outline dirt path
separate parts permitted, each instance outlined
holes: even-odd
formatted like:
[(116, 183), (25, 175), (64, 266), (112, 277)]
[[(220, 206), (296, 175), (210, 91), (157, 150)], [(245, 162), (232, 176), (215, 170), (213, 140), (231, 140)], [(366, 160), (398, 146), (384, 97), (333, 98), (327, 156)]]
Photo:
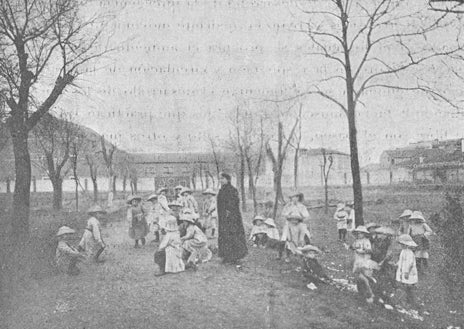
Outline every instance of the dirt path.
[[(13, 308), (8, 314), (6, 326), (12, 329), (78, 329), (179, 328), (384, 328), (415, 327), (412, 323), (407, 324), (394, 315), (383, 310), (361, 307), (353, 294), (339, 291), (332, 287), (324, 287), (314, 292), (307, 290), (300, 274), (294, 271), (296, 264), (286, 264), (276, 261), (274, 251), (251, 249), (241, 272), (232, 267), (221, 265), (215, 256), (211, 262), (201, 265), (198, 271), (160, 277), (154, 277), (153, 254), (157, 244), (151, 243), (141, 249), (134, 249), (127, 236), (124, 222), (113, 222), (103, 231), (108, 247), (105, 264), (89, 264), (82, 267), (82, 274), (76, 277), (58, 275), (36, 281), (12, 301)], [(422, 329), (424, 324), (418, 324)]]

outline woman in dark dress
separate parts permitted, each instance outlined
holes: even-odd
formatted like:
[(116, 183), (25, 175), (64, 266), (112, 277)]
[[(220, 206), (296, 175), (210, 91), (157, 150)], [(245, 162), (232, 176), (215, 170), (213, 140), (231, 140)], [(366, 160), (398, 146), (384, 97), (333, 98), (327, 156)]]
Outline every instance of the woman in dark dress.
[(224, 263), (230, 263), (238, 265), (239, 260), (245, 257), (248, 253), (245, 234), (241, 214), (239, 207), (240, 202), (237, 189), (231, 185), (231, 179), (230, 175), (223, 173), (221, 176), (221, 183), (222, 185), (217, 196), (218, 224), (218, 247), (219, 257), (222, 258)]

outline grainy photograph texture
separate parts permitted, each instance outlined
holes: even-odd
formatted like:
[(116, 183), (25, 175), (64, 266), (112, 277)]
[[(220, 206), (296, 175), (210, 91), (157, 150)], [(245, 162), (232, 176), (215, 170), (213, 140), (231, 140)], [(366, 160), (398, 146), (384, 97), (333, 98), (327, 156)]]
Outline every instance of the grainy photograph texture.
[(0, 329), (279, 328), (464, 328), (464, 0), (0, 0)]

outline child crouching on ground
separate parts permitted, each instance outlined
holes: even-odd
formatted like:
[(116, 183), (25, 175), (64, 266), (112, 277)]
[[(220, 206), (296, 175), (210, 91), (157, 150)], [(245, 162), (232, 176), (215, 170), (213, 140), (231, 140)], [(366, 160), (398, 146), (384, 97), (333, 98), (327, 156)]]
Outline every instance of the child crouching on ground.
[(259, 247), (264, 248), (265, 246), (267, 234), (267, 227), (264, 223), (265, 220), (264, 217), (257, 215), (253, 220), (253, 226), (250, 235), (249, 240), (253, 242), (253, 247)]
[(185, 270), (185, 266), (182, 259), (182, 241), (181, 241), (176, 218), (169, 214), (166, 219), (164, 231), (166, 232), (160, 244), (157, 252), (155, 252), (154, 259), (159, 268), (155, 275), (158, 276), (168, 273), (177, 273)]
[(57, 246), (55, 258), (56, 264), (60, 271), (69, 275), (77, 275), (81, 272), (77, 266), (78, 262), (85, 260), (84, 255), (80, 253), (77, 249), (71, 246), (69, 242), (75, 233), (76, 231), (66, 226), (62, 226), (58, 231), (56, 235), (59, 241)]
[(183, 248), (188, 256), (186, 268), (190, 268), (196, 271), (198, 261), (205, 262), (211, 260), (212, 254), (208, 247), (207, 242), (207, 238), (205, 234), (195, 223), (194, 218), (194, 214), (186, 211), (181, 215), (180, 219), (187, 224), (186, 229), (186, 233), (181, 239)]
[(417, 247), (417, 245), (409, 235), (405, 234), (398, 237), (398, 242), (402, 245), (402, 249), (398, 263), (398, 266), (396, 274), (396, 281), (400, 283), (406, 292), (407, 296), (407, 302), (414, 307), (415, 303), (414, 288), (418, 281), (418, 273), (416, 265), (416, 261), (414, 253), (412, 249), (413, 248)]
[(295, 252), (303, 257), (303, 274), (307, 282), (307, 287), (311, 289), (315, 289), (314, 285), (317, 289), (317, 285), (329, 283), (331, 281), (318, 261), (316, 257), (321, 253), (320, 249), (312, 245), (308, 245), (298, 248)]

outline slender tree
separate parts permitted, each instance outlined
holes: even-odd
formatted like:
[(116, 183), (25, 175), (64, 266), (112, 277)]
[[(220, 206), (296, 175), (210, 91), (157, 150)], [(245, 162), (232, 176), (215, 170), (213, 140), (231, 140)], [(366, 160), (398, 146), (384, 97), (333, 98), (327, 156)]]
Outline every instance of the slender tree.
[(437, 100), (445, 101), (450, 105), (454, 105), (425, 78), (430, 69), (429, 64), (438, 63), (440, 59), (450, 58), (463, 50), (458, 37), (452, 45), (440, 43), (441, 39), (449, 40), (449, 26), (454, 23), (444, 15), (425, 15), (426, 8), (419, 8), (406, 1), (396, 0), (374, 0), (366, 2), (351, 0), (330, 0), (323, 2), (307, 2), (302, 12), (309, 17), (303, 31), (308, 37), (313, 50), (310, 55), (317, 56), (327, 63), (328, 71), (325, 77), (317, 81), (307, 90), (298, 95), (317, 95), (338, 108), (347, 116), (351, 159), (351, 166), (357, 226), (364, 224), (362, 204), (363, 200), (358, 150), (356, 115), (358, 105), (363, 104), (362, 100), (367, 91), (375, 89), (391, 89), (414, 92), (423, 92)]
[(321, 172), (323, 180), (324, 187), (325, 205), (325, 214), (328, 214), (329, 205), (328, 184), (329, 177), (330, 173), (333, 163), (333, 155), (326, 152), (328, 151), (324, 148), (321, 149), (322, 159)]

